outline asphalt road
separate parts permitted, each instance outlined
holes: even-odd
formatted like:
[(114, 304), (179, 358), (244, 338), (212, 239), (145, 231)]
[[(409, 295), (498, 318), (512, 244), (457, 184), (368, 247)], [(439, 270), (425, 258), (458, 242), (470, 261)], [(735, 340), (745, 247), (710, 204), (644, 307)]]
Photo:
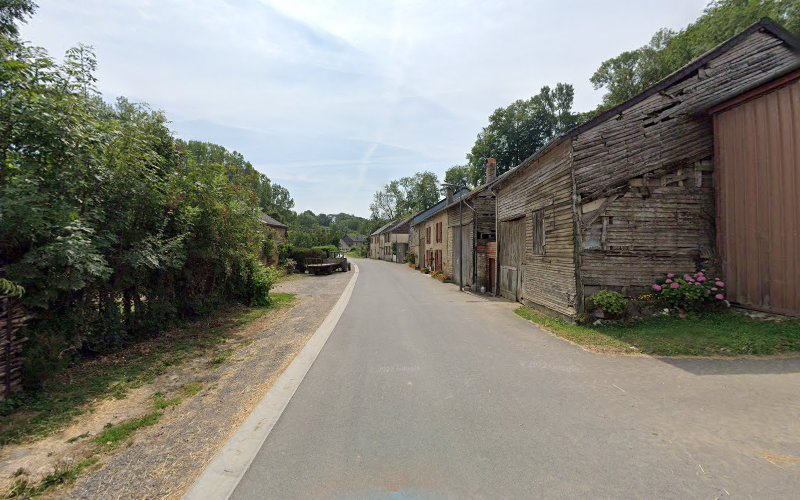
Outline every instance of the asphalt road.
[(800, 491), (800, 359), (744, 360), (657, 359), (648, 357), (612, 357), (590, 353), (541, 331), (512, 313), (513, 305), (466, 294), (398, 264), (359, 260), (360, 276), (348, 306), (327, 343), (231, 498), (711, 498), (797, 498)]

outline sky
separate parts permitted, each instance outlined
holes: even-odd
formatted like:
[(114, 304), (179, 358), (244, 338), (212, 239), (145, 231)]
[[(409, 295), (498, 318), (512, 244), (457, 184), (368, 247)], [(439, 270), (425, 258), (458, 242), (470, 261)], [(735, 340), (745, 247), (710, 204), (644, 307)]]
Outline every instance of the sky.
[(428, 169), (443, 178), (447, 167), (465, 163), (465, 157), (493, 110), (537, 93), (542, 86), (565, 82), (575, 85), (575, 111), (592, 110), (600, 101), (603, 92), (593, 89), (589, 79), (602, 61), (645, 44), (659, 27), (682, 28), (700, 15), (708, 0), (607, 0), (429, 1), (396, 0), (37, 0), (39, 11), (22, 30), (23, 37), (58, 57), (77, 42), (93, 46), (98, 58), (98, 88), (109, 101), (122, 95), (166, 112), (177, 137), (213, 142), (242, 153), (257, 169), (292, 192), (296, 210), (368, 216), (372, 195), (390, 180)]

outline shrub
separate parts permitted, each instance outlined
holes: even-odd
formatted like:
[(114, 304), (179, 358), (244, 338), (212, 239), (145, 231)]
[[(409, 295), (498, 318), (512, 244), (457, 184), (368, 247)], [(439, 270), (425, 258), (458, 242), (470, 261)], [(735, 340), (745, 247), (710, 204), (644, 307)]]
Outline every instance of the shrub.
[(318, 246), (312, 247), (312, 250), (317, 250), (321, 251), (325, 253), (329, 256), (333, 254), (336, 254), (339, 250), (337, 246), (333, 245), (320, 245), (322, 246)]
[(604, 315), (610, 318), (619, 318), (623, 316), (627, 307), (628, 299), (623, 295), (617, 292), (602, 290), (590, 296), (587, 302), (588, 309), (598, 309), (602, 311)]
[(264, 306), (269, 305), (269, 293), (277, 281), (278, 273), (274, 267), (264, 266), (255, 261), (249, 270), (248, 289), (249, 303), (253, 306)]
[(310, 248), (292, 247), (289, 257), (290, 258), (296, 261), (296, 269), (301, 272), (305, 272), (306, 268), (306, 259), (320, 258), (321, 259), (326, 257), (326, 252), (318, 248)]
[(680, 276), (673, 273), (666, 274), (664, 278), (656, 280), (652, 287), (657, 297), (673, 308), (685, 311), (699, 311), (728, 304), (726, 300), (725, 283), (718, 278), (710, 279), (705, 276), (705, 272), (701, 270), (693, 274), (684, 274)]
[(405, 260), (406, 263), (411, 264), (415, 264), (416, 260), (416, 259), (415, 255), (411, 253), (407, 253), (404, 260)]
[(426, 267), (423, 267), (421, 271), (422, 272), (425, 274), (429, 274), (430, 273), (430, 269)]
[(290, 274), (294, 273), (297, 266), (297, 262), (293, 259), (289, 258), (287, 258), (284, 263), (284, 266), (287, 274)]

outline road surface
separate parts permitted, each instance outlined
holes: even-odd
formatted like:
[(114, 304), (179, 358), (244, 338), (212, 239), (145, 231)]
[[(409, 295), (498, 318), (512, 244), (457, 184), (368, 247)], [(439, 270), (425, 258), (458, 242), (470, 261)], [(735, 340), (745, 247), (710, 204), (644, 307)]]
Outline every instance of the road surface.
[(513, 314), (513, 304), (474, 297), (398, 264), (359, 259), (360, 275), (351, 299), (335, 330), (234, 492), (233, 499), (292, 498), (634, 498), (797, 498), (800, 480), (800, 359), (767, 360), (661, 359), (646, 357), (613, 357), (589, 353), (544, 332)]

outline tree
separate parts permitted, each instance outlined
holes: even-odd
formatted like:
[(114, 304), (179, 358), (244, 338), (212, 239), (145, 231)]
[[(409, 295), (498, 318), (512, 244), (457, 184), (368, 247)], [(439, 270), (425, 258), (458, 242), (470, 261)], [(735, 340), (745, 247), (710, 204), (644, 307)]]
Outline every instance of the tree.
[(657, 31), (648, 44), (638, 49), (627, 51), (603, 62), (590, 79), (596, 89), (604, 88), (606, 93), (598, 110), (610, 108), (631, 98), (704, 53), (737, 34), (763, 17), (769, 17), (780, 23), (795, 34), (800, 34), (800, 0), (718, 0), (710, 2), (704, 12), (696, 21), (680, 31), (676, 32), (665, 28)]
[(17, 23), (21, 22), (25, 22), (26, 18), (33, 15), (37, 7), (35, 3), (30, 0), (3, 0), (0, 3), (0, 36), (4, 36), (14, 38), (19, 35)]
[(446, 170), (444, 183), (459, 186), (465, 186), (471, 188), (476, 186), (470, 170), (469, 166), (465, 165), (455, 165)]
[(439, 184), (438, 177), (433, 172), (425, 171), (413, 175), (390, 181), (383, 189), (375, 193), (370, 208), (373, 219), (380, 221), (389, 221), (408, 216), (431, 206), (439, 200)]
[(542, 87), (540, 93), (526, 100), (519, 100), (506, 107), (497, 109), (489, 118), (489, 124), (479, 133), (476, 141), (467, 157), (469, 170), (469, 180), (471, 185), (480, 185), (485, 174), (484, 165), (486, 158), (493, 157), (497, 159), (498, 175), (516, 166), (557, 136), (575, 126), (581, 116), (571, 112), (575, 93), (572, 85), (559, 83), (552, 90), (549, 86)]

